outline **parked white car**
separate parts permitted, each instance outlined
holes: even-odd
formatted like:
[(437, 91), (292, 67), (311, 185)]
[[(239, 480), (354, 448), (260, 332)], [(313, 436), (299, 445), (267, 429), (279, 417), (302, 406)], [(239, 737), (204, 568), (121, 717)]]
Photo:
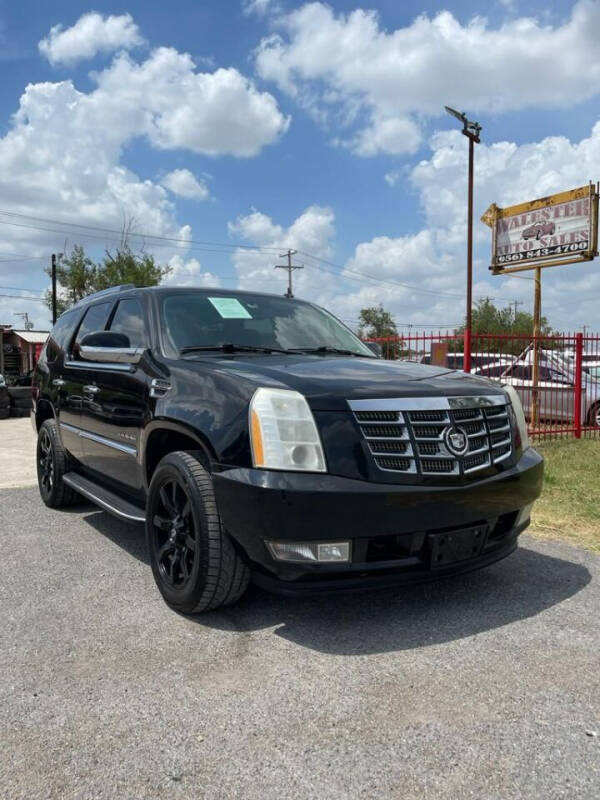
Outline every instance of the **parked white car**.
[[(572, 362), (564, 358), (558, 351), (542, 350), (540, 354), (538, 382), (539, 418), (548, 421), (566, 421), (571, 423), (574, 419), (575, 397), (575, 376)], [(527, 417), (533, 400), (533, 363), (534, 357), (533, 348), (529, 347), (499, 378), (503, 383), (513, 386), (519, 395)], [(600, 427), (600, 384), (596, 378), (584, 371), (582, 377), (581, 414), (582, 423)]]

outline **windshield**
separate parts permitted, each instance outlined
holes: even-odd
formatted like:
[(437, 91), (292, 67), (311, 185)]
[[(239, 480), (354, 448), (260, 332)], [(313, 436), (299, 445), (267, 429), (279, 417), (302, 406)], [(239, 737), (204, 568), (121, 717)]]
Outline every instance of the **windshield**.
[(261, 295), (245, 295), (193, 292), (168, 295), (162, 299), (162, 313), (168, 338), (173, 347), (179, 351), (187, 347), (219, 347), (226, 344), (277, 350), (316, 350), (320, 348), (328, 348), (348, 351), (353, 354), (373, 358), (374, 354), (348, 329), (325, 310), (304, 302)]

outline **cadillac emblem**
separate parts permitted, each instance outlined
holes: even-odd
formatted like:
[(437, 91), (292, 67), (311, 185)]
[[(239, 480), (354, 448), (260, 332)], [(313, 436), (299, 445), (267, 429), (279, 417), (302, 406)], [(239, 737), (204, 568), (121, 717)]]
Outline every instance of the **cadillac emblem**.
[(456, 456), (463, 456), (467, 452), (469, 445), (468, 436), (462, 428), (455, 426), (450, 426), (444, 430), (443, 439), (446, 447), (450, 453)]

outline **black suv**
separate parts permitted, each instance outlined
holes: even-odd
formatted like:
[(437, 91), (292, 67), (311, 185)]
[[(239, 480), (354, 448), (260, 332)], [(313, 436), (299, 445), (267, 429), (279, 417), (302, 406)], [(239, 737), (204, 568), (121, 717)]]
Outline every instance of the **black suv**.
[(59, 317), (40, 359), (33, 382), (33, 422), (38, 433), (37, 464), (41, 498), (50, 507), (66, 506), (82, 496), (123, 519), (145, 524), (148, 549), (155, 579), (167, 603), (181, 612), (194, 613), (232, 603), (242, 595), (250, 578), (264, 587), (291, 592), (349, 589), (416, 581), (487, 565), (513, 552), (542, 486), (542, 458), (528, 446), (526, 425), (518, 397), (513, 388), (441, 368), (380, 359), (346, 327), (325, 310), (307, 302), (257, 293), (189, 288), (133, 288), (125, 285), (90, 296)]

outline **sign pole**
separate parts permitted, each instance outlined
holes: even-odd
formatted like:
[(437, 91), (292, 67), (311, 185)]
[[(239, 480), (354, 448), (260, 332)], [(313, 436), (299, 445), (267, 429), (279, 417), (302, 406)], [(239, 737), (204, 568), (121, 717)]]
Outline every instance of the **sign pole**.
[(534, 325), (533, 329), (534, 341), (533, 378), (532, 395), (530, 411), (531, 422), (533, 427), (537, 425), (539, 414), (539, 390), (538, 392), (539, 378), (540, 348), (541, 316), (541, 266), (535, 267), (534, 292)]

